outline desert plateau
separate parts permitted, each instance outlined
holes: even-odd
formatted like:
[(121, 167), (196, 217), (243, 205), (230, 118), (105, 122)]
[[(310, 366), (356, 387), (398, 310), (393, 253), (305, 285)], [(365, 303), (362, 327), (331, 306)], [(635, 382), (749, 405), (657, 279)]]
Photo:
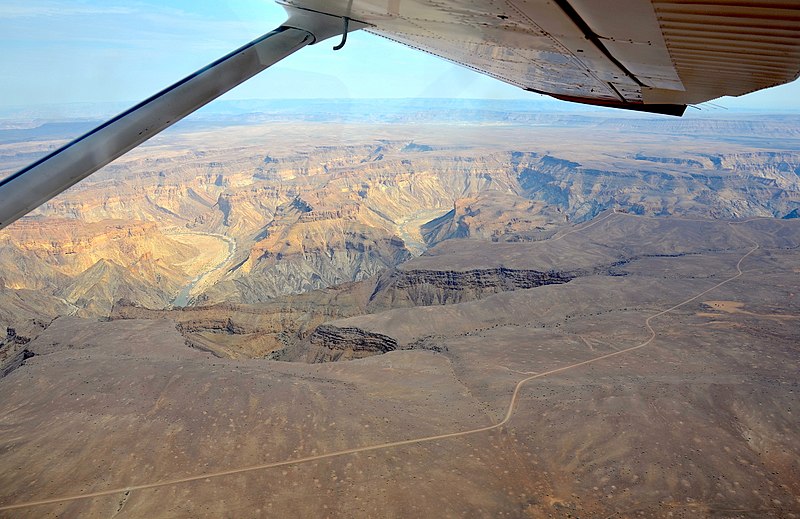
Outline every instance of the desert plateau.
[[(637, 517), (800, 518), (800, 120), (797, 116), (709, 113), (681, 119), (575, 111), (543, 112), (503, 103), (354, 101), (286, 103), (273, 109), (240, 104), (185, 120), (0, 232), (0, 517), (454, 517), (577, 518)], [(0, 177), (9, 174), (81, 132), (86, 120), (0, 126)]]

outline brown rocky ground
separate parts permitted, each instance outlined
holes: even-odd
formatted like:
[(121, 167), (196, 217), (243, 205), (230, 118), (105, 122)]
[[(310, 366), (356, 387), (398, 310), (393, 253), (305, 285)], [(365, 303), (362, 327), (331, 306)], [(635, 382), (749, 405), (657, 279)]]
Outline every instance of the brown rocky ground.
[[(316, 364), (218, 358), (187, 346), (170, 312), (161, 319), (125, 319), (103, 322), (62, 316), (26, 347), (35, 355), (0, 381), (1, 514), (10, 517), (80, 516), (85, 517), (239, 517), (243, 516), (440, 517), (800, 517), (797, 361), (800, 330), (797, 268), (800, 231), (796, 222), (765, 219), (736, 223), (641, 217), (607, 212), (595, 220), (559, 231), (544, 241), (506, 244), (502, 262), (516, 269), (583, 271), (569, 282), (473, 292), (450, 305), (436, 301), (349, 317), (371, 296), (363, 281), (326, 295), (341, 304), (344, 320), (335, 317), (324, 326), (350, 331), (339, 335), (349, 341), (357, 329), (393, 339), (399, 349), (353, 361)], [(496, 244), (452, 241), (401, 268), (405, 271), (468, 271), (497, 268)], [(233, 317), (249, 308), (252, 327), (265, 325), (253, 306), (234, 308)], [(304, 312), (313, 306), (313, 296), (306, 295)], [(400, 350), (415, 343), (428, 349)]]

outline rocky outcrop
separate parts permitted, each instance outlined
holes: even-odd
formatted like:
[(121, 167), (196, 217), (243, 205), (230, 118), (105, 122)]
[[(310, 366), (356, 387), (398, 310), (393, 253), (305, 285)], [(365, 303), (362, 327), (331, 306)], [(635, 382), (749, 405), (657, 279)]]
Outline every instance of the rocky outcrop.
[(80, 314), (86, 316), (106, 316), (117, 299), (128, 298), (148, 307), (164, 307), (170, 303), (183, 286), (204, 267), (209, 246), (207, 241), (177, 234), (165, 235), (157, 223), (149, 222), (111, 220), (93, 223), (55, 218), (22, 219), (0, 234), (0, 285), (13, 290), (37, 290), (55, 297), (66, 305), (74, 305)]
[(433, 147), (425, 144), (421, 144), (412, 142), (402, 148), (402, 152), (429, 152), (434, 150)]
[(304, 223), (326, 220), (341, 220), (343, 219), (352, 220), (356, 219), (359, 212), (358, 206), (353, 205), (345, 206), (345, 207), (327, 210), (310, 210), (302, 213), (297, 221)]
[(571, 275), (557, 272), (545, 272), (500, 267), (498, 268), (476, 269), (464, 271), (440, 270), (416, 270), (394, 269), (380, 278), (370, 299), (369, 307), (371, 310), (415, 306), (424, 306), (453, 304), (480, 299), (489, 295), (501, 292), (533, 288), (544, 285), (566, 283), (572, 279)]
[(6, 337), (0, 341), (0, 378), (3, 378), (24, 364), (25, 360), (33, 356), (33, 353), (24, 348), (31, 341), (31, 337), (26, 337), (18, 334), (14, 328), (7, 327), (6, 332)]
[(158, 224), (151, 222), (123, 221), (113, 220), (96, 223), (51, 218), (43, 219), (22, 220), (0, 233), (0, 261), (6, 286), (18, 289), (44, 289), (52, 293), (74, 283), (76, 278), (100, 262), (110, 262), (124, 269), (129, 274), (143, 283), (161, 287), (168, 291), (180, 285), (190, 276), (176, 265), (184, 265), (197, 254), (197, 249), (191, 245), (179, 242), (162, 233)]
[(167, 305), (174, 298), (174, 292), (169, 292), (169, 288), (177, 289), (166, 281), (161, 285), (151, 284), (134, 275), (131, 271), (109, 260), (101, 259), (94, 265), (73, 279), (69, 285), (58, 291), (56, 295), (81, 309), (80, 314), (86, 316), (108, 316), (114, 304), (120, 298), (133, 300), (146, 307), (157, 308)]
[(490, 191), (471, 198), (461, 198), (455, 201), (452, 211), (421, 226), (420, 233), (427, 246), (433, 246), (445, 240), (457, 238), (469, 238), (495, 241), (523, 241), (530, 240), (532, 235), (566, 222), (566, 216), (559, 208), (525, 198), (515, 194), (496, 191)]
[(355, 209), (346, 207), (336, 210), (299, 209), (294, 203), (278, 209), (274, 220), (259, 235), (262, 239), (252, 246), (247, 257), (228, 273), (228, 277), (206, 291), (197, 300), (204, 303), (217, 303), (225, 301), (248, 303), (264, 302), (276, 297), (320, 289), (348, 282), (370, 278), (409, 259), (411, 255), (402, 240), (383, 229), (372, 227), (356, 221)]
[(510, 165), (517, 174), (517, 181), (525, 197), (559, 207), (573, 222), (587, 220), (609, 208), (620, 208), (648, 215), (700, 215), (721, 218), (737, 218), (757, 216), (781, 217), (797, 207), (797, 197), (800, 190), (800, 155), (796, 152), (757, 152), (713, 155), (698, 153), (682, 157), (638, 153), (611, 162), (599, 159), (579, 162), (568, 159), (568, 152), (561, 157), (531, 153), (511, 152)]
[(265, 186), (249, 186), (238, 188), (229, 188), (218, 197), (216, 207), (220, 211), (225, 232), (234, 236), (245, 236), (254, 232), (271, 221), (278, 206), (287, 201), (288, 196), (286, 191), (267, 185)]
[(389, 336), (377, 333), (368, 332), (355, 327), (338, 327), (330, 325), (321, 325), (316, 328), (309, 338), (310, 345), (307, 355), (307, 361), (314, 363), (328, 362), (342, 360), (351, 360), (389, 352), (398, 349), (397, 341)]
[[(298, 344), (308, 344), (308, 338), (320, 324), (332, 320), (365, 313), (366, 302), (373, 287), (371, 282), (345, 284), (330, 288), (294, 295), (288, 295), (255, 305), (230, 303), (170, 309), (147, 309), (128, 300), (117, 301), (110, 315), (110, 319), (169, 319), (177, 324), (177, 329), (191, 346), (228, 358), (262, 358), (266, 356), (288, 360), (288, 352), (298, 350)], [(290, 360), (305, 360), (299, 354)]]
[(0, 378), (7, 376), (14, 371), (25, 364), (26, 360), (36, 355), (27, 349), (23, 349), (15, 354), (4, 362), (0, 363)]

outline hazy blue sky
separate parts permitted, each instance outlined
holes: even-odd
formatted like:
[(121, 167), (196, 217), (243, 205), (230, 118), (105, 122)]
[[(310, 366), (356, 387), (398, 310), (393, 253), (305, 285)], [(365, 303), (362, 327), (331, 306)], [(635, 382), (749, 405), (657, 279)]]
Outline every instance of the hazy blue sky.
[[(0, 107), (73, 102), (138, 101), (273, 28), (285, 20), (283, 9), (271, 0), (210, 1), (168, 0), (154, 1), (0, 0), (0, 71)], [(532, 98), (536, 96), (431, 56), (365, 33), (352, 33), (344, 51), (331, 52), (332, 40), (303, 50), (225, 96), (229, 99), (332, 97), (336, 98), (387, 97)], [(736, 99), (724, 99), (715, 103), (729, 107), (761, 107), (769, 109), (800, 110), (800, 83), (796, 83)]]

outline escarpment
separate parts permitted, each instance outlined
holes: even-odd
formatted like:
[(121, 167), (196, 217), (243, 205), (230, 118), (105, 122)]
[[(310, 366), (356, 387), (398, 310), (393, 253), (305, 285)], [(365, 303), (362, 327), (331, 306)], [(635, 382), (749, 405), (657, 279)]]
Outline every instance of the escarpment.
[(310, 348), (306, 354), (306, 361), (314, 363), (356, 359), (372, 355), (386, 353), (398, 349), (398, 345), (396, 340), (386, 335), (365, 331), (355, 327), (339, 327), (331, 325), (319, 325), (309, 337)]
[(544, 285), (566, 283), (574, 277), (568, 274), (553, 271), (549, 272), (498, 267), (463, 271), (449, 270), (395, 269), (381, 276), (371, 297), (369, 305), (369, 309), (455, 304), (480, 299), (488, 295), (508, 291), (533, 288)]
[(252, 247), (247, 258), (229, 272), (227, 278), (219, 282), (200, 296), (199, 300), (205, 303), (217, 303), (225, 301), (235, 301), (245, 303), (265, 302), (276, 297), (321, 289), (348, 282), (368, 279), (411, 258), (402, 240), (375, 229), (353, 222), (349, 223), (327, 219), (313, 219), (288, 225), (275, 225), (266, 230), (267, 237)]

